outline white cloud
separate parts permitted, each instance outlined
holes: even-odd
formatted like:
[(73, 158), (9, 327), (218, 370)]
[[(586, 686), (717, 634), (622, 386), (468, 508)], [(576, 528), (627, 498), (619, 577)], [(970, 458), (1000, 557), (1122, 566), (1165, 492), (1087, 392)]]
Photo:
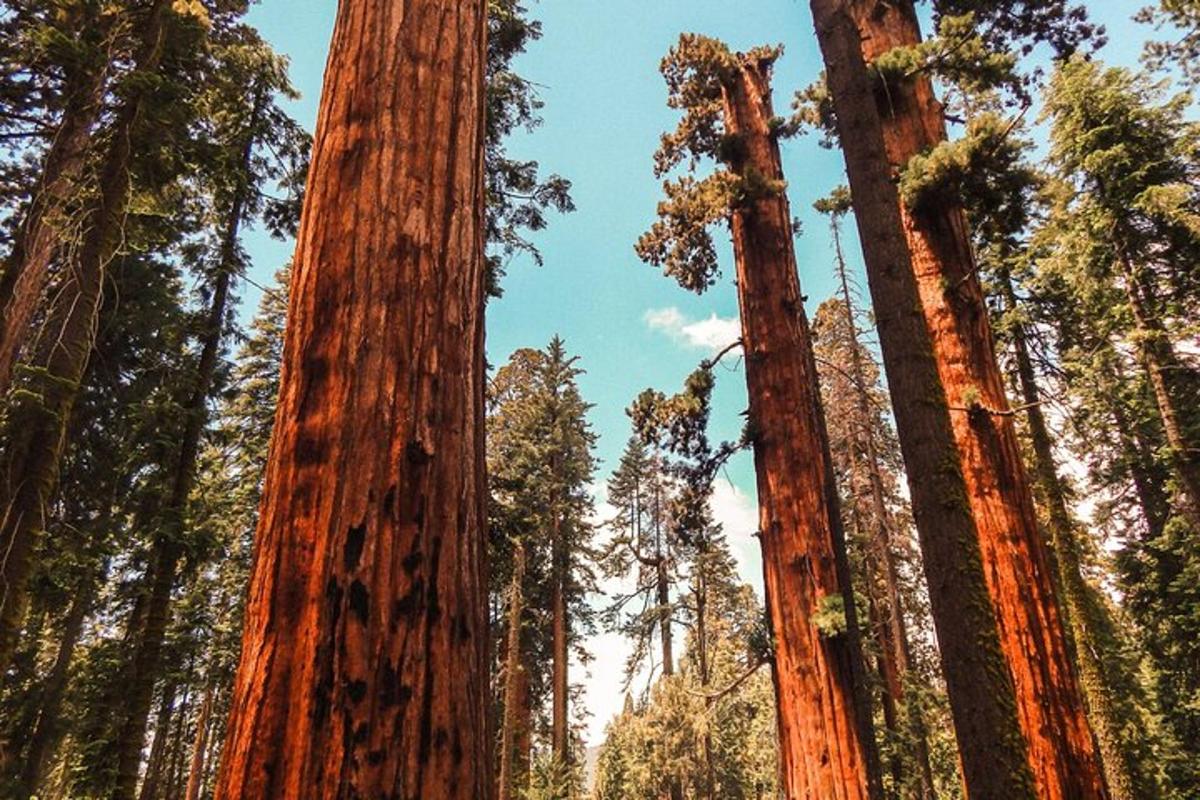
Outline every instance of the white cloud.
[(741, 334), (739, 321), (735, 318), (723, 318), (714, 313), (708, 318), (694, 321), (689, 319), (676, 306), (658, 309), (649, 309), (644, 316), (644, 321), (650, 329), (663, 332), (676, 341), (690, 348), (703, 349), (715, 353), (737, 341)]
[(761, 598), (763, 590), (761, 552), (758, 538), (754, 534), (759, 529), (757, 503), (751, 496), (729, 480), (719, 479), (714, 484), (710, 504), (715, 521), (721, 525), (737, 564), (740, 578), (754, 587)]

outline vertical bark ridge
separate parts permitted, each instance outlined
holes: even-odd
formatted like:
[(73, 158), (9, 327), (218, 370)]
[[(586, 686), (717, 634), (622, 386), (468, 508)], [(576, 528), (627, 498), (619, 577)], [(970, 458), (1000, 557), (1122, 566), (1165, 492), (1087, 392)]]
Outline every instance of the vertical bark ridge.
[(479, 2), (357, 0), (340, 4), (329, 59), (296, 258), (275, 435), (270, 455), (243, 642), (217, 796), (221, 798), (489, 798), (493, 790), (487, 711), (487, 628), (483, 554), (483, 379), (482, 136), (485, 3)]
[[(775, 678), (784, 790), (788, 796), (856, 800), (879, 796), (881, 787), (865, 692), (865, 678), (828, 441), (823, 421), (812, 344), (797, 275), (791, 215), (783, 192), (772, 191), (733, 210), (732, 225), (760, 512), (760, 530), (767, 604), (776, 639)], [(729, 164), (735, 175), (782, 181), (779, 148), (771, 132), (770, 62), (751, 56), (740, 56), (737, 71), (723, 81), (726, 135), (737, 138), (743, 155)]]

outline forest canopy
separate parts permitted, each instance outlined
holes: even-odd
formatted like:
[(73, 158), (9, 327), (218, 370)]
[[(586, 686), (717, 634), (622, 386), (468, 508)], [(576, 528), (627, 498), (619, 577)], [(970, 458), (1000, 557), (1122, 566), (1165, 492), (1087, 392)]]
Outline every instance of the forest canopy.
[(728, 4), (574, 4), (551, 0), (0, 0), (0, 797), (21, 800), (350, 800), (1190, 800), (1200, 796), (1200, 267), (1200, 3), (1190, 0), (822, 0)]

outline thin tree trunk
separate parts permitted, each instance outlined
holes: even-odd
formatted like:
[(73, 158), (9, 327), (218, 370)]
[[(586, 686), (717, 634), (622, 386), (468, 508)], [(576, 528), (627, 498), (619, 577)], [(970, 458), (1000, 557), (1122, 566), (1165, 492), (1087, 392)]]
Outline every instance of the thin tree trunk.
[(500, 759), (498, 800), (515, 800), (517, 788), (518, 755), (515, 744), (524, 736), (519, 727), (524, 715), (520, 705), (529, 699), (521, 690), (528, 682), (522, 655), (522, 619), (524, 611), (524, 584), (526, 556), (524, 546), (518, 542), (515, 547), (513, 573), (510, 586), (507, 636), (504, 653), (505, 659), (505, 685), (500, 743)]
[[(662, 656), (662, 675), (667, 676), (674, 675), (674, 665), (672, 619), (667, 546), (663, 539), (662, 522), (662, 496), (661, 485), (656, 460), (656, 472), (654, 492), (655, 564), (656, 598), (660, 620), (660, 632)], [(682, 790), (673, 787), (673, 792)]]
[[(32, 338), (31, 328), (36, 310), (42, 301), (54, 256), (66, 238), (72, 235), (68, 207), (78, 187), (78, 182), (85, 166), (94, 128), (99, 120), (112, 64), (106, 53), (103, 63), (72, 69), (64, 88), (65, 102), (60, 121), (46, 154), (37, 185), (23, 217), (16, 227), (13, 244), (0, 275), (0, 398), (8, 394), (15, 366), (23, 348)], [(110, 22), (107, 16), (93, 23), (109, 29)]]
[(488, 631), (484, 552), (483, 399), (483, 79), (486, 27), (483, 0), (411, 0), (402, 4), (358, 0), (339, 4), (296, 254), (278, 412), (265, 483), (242, 649), (216, 796), (224, 800), (371, 797), (434, 800), (489, 800), (494, 790), (488, 712)]
[(184, 800), (198, 800), (203, 782), (209, 723), (214, 699), (212, 685), (206, 688), (198, 716), (187, 782), (184, 796)]
[[(35, 538), (44, 527), (45, 510), (56, 485), (64, 438), (95, 339), (105, 273), (120, 244), (120, 233), (127, 213), (130, 190), (128, 169), (132, 153), (132, 139), (148, 90), (137, 83), (113, 123), (111, 141), (100, 172), (98, 199), (86, 215), (78, 256), (59, 284), (34, 356), (31, 383), (8, 408), (8, 442), (0, 458), (0, 548), (6, 555), (0, 568), (0, 673), (7, 669), (27, 602), (26, 585)], [(165, 16), (170, 8), (170, 0), (154, 0), (142, 22), (139, 51), (135, 59), (137, 72), (149, 75), (156, 71), (162, 54)]]
[(898, 190), (892, 179), (873, 83), (861, 50), (862, 35), (850, 0), (812, 0), (811, 4), (846, 163), (898, 433), (905, 462), (916, 525), (921, 541), (931, 602), (968, 794), (974, 800), (1031, 800), (1036, 796), (1019, 722), (1011, 673), (1006, 669), (995, 611), (989, 597), (979, 536), (967, 499), (967, 489), (945, 393), (922, 310), (900, 213)]
[[(1048, 551), (1040, 530), (994, 348), (965, 216), (960, 206), (940, 201), (915, 212), (898, 203), (920, 300), (951, 417), (970, 508), (975, 519), (988, 585), (999, 626), (1001, 644), (1013, 681), (1030, 764), (1039, 792), (1045, 800), (1083, 800), (1108, 796), (1054, 592), (1054, 579)], [(891, 170), (903, 169), (913, 157), (946, 140), (943, 117), (928, 75), (922, 74), (876, 86), (884, 141)], [(863, 62), (870, 63), (891, 49), (919, 44), (920, 32), (913, 0), (851, 0), (847, 5), (858, 25)]]
[[(774, 673), (784, 791), (790, 798), (815, 796), (836, 800), (878, 797), (881, 791), (878, 758), (871, 728), (865, 675), (828, 440), (822, 415), (812, 344), (796, 271), (792, 223), (786, 196), (774, 192), (734, 209), (732, 228), (759, 501), (760, 529), (767, 606), (776, 639)], [(738, 175), (756, 174), (769, 181), (783, 180), (778, 148), (771, 131), (770, 62), (750, 56), (739, 56), (739, 66), (722, 82), (726, 132), (744, 145), (729, 167)], [(820, 629), (816, 620), (844, 614), (834, 628)]]
[(254, 131), (266, 97), (260, 88), (254, 99), (240, 156), (238, 182), (225, 219), (218, 265), (202, 338), (201, 352), (191, 393), (183, 407), (184, 419), (169, 497), (162, 512), (162, 529), (152, 551), (146, 606), (146, 620), (136, 644), (127, 699), (128, 713), (121, 728), (115, 799), (133, 798), (153, 692), (160, 668), (163, 643), (170, 620), (172, 592), (174, 588), (178, 563), (183, 554), (183, 542), (187, 505), (194, 481), (202, 437), (208, 422), (208, 400), (212, 390), (220, 357), (232, 279), (237, 265), (237, 247), (248, 195), (252, 190), (248, 176), (251, 169), (255, 142)]
[[(1042, 398), (1024, 327), (1018, 323), (1010, 330), (1018, 378), (1034, 455), (1034, 472), (1045, 503), (1053, 551), (1081, 683), (1105, 773), (1113, 800), (1133, 800), (1158, 794), (1152, 775), (1143, 772), (1130, 739), (1142, 735), (1136, 720), (1120, 713), (1117, 706), (1132, 703), (1132, 698), (1122, 697), (1117, 685), (1128, 687), (1137, 685), (1137, 677), (1128, 673), (1115, 681), (1109, 670), (1125, 668), (1115, 639), (1117, 626), (1098, 590), (1089, 584), (1084, 576), (1076, 522), (1067, 504), (1067, 492), (1054, 459), (1053, 441), (1041, 404)], [(1007, 314), (1018, 312), (1018, 300), (1006, 268), (996, 276)]]
[[(566, 597), (567, 565), (566, 545), (563, 539), (563, 527), (556, 506), (550, 510), (552, 515), (552, 612), (552, 754), (557, 765), (565, 769), (570, 763), (570, 743), (568, 709), (569, 698), (568, 627)], [(552, 475), (557, 472), (552, 465)]]
[(1125, 278), (1126, 290), (1133, 316), (1140, 354), (1164, 431), (1172, 468), (1175, 472), (1183, 498), (1183, 511), (1193, 528), (1200, 530), (1200, 443), (1189, 437), (1184, 419), (1186, 396), (1183, 379), (1189, 372), (1177, 355), (1162, 321), (1154, 310), (1154, 295), (1143, 274), (1128, 256), (1122, 246), (1118, 245), (1118, 252)]
[(64, 622), (62, 634), (55, 659), (42, 685), (38, 719), (29, 741), (19, 779), (17, 794), (23, 800), (37, 794), (47, 764), (61, 738), (61, 710), (75, 650), (80, 638), (95, 595), (96, 577), (90, 572), (81, 579)]
[(175, 689), (174, 683), (164, 688), (156, 723), (144, 779), (139, 796), (139, 800), (155, 800), (164, 770), (164, 763), (167, 757), (167, 748), (174, 711)]

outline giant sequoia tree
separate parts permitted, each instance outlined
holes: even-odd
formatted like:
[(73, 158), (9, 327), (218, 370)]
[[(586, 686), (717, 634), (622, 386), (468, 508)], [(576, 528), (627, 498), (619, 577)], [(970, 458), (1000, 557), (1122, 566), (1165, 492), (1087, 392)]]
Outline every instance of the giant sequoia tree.
[(360, 0), (339, 6), (297, 248), (276, 430), (268, 468), (245, 633), (217, 796), (282, 798), (360, 796), (488, 798), (492, 791), (487, 720), (487, 628), (483, 557), (483, 118), (485, 3), (426, 0), (404, 4)]
[(714, 158), (722, 167), (699, 182), (690, 175), (665, 183), (667, 198), (659, 207), (660, 221), (638, 242), (638, 253), (690, 290), (702, 292), (716, 280), (717, 258), (708, 226), (727, 221), (732, 231), (750, 407), (749, 437), (755, 454), (767, 605), (776, 640), (775, 669), (783, 789), (791, 796), (816, 794), (832, 798), (866, 798), (879, 790), (875, 748), (864, 701), (863, 668), (841, 524), (808, 327), (799, 286), (793, 244), (794, 229), (786, 198), (777, 139), (783, 131), (771, 108), (770, 74), (779, 49), (764, 48), (735, 55), (717, 40), (687, 34), (662, 62), (672, 105), (685, 113), (682, 121), (656, 155), (656, 173), (662, 177), (683, 162)]

